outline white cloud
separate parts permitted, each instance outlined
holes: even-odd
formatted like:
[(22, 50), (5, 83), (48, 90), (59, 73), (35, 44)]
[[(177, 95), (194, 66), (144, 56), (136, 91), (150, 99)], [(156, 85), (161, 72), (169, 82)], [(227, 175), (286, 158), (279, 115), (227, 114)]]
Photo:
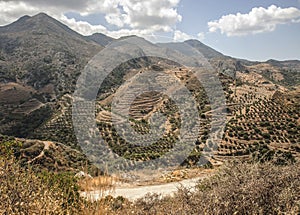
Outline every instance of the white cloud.
[(202, 32), (201, 32), (197, 34), (198, 40), (202, 41), (203, 40), (205, 39), (205, 34)]
[(177, 29), (174, 33), (174, 38), (172, 39), (176, 42), (181, 42), (192, 39), (204, 40), (205, 36), (203, 32), (202, 34), (202, 32), (197, 35), (197, 37), (190, 35), (187, 34), (178, 30)]
[[(63, 1), (59, 0), (48, 1), (44, 0), (0, 0), (0, 25), (8, 24), (14, 21), (24, 15), (34, 15), (40, 12), (44, 12), (52, 16), (80, 33), (85, 35), (97, 32), (118, 36), (124, 36), (129, 34), (133, 34), (141, 36), (148, 34), (150, 35), (157, 32), (173, 32), (176, 23), (180, 22), (182, 18), (178, 13), (176, 9), (180, 1), (181, 0), (148, 0), (146, 1), (136, 0), (67, 0)], [(64, 14), (67, 12), (76, 12), (83, 16), (99, 13), (102, 13), (109, 24), (117, 26), (120, 30), (112, 31), (108, 31), (103, 25), (92, 25), (88, 22), (78, 21), (74, 19), (68, 19)]]
[(277, 25), (298, 22), (300, 21), (300, 10), (296, 8), (292, 7), (286, 8), (281, 8), (274, 5), (267, 8), (260, 7), (258, 8), (253, 8), (248, 14), (244, 14), (238, 13), (235, 15), (231, 14), (224, 16), (218, 20), (209, 22), (208, 24), (210, 32), (215, 32), (220, 30), (222, 34), (226, 34), (228, 36), (241, 36), (250, 34), (254, 34), (266, 32), (270, 32), (275, 30)]
[(146, 1), (128, 0), (120, 0), (120, 5), (122, 6), (126, 16), (125, 23), (131, 27), (140, 29), (146, 26), (153, 28), (161, 30), (168, 31), (170, 26), (174, 26), (177, 22), (181, 21), (182, 17), (178, 14), (175, 8), (179, 2), (179, 0), (150, 0)]
[[(114, 14), (119, 12), (119, 10), (118, 6), (119, 0), (101, 0), (103, 1), (95, 0), (86, 0), (87, 4), (86, 7), (82, 8), (79, 11), (82, 16), (86, 16), (95, 13), (97, 13)], [(81, 1), (83, 0), (79, 0)]]
[(121, 29), (113, 31), (110, 31), (105, 27), (101, 25), (91, 25), (90, 23), (83, 21), (76, 21), (74, 18), (70, 19), (63, 15), (59, 16), (61, 17), (54, 17), (56, 18), (63, 23), (67, 25), (72, 29), (84, 35), (90, 35), (94, 33), (102, 33), (108, 36), (115, 38), (117, 38), (130, 35), (136, 35), (150, 40), (153, 39), (153, 34), (152, 30), (148, 29), (142, 29), (144, 30), (136, 29)]
[[(117, 14), (111, 13), (113, 14), (107, 14), (105, 17), (106, 21), (110, 24), (114, 25), (120, 28), (124, 26), (124, 23), (122, 19), (122, 15), (118, 13)], [(123, 19), (125, 18), (124, 16)]]
[(162, 30), (166, 32), (171, 31), (172, 27), (176, 25), (176, 23), (181, 21), (182, 17), (178, 13), (176, 8), (181, 0), (149, 0), (145, 1), (135, 0), (115, 0), (114, 7), (118, 6), (117, 12), (111, 13), (106, 14), (106, 21), (111, 24), (119, 26), (124, 26), (126, 25), (133, 29), (143, 29), (147, 28), (156, 31)]
[(56, 18), (68, 26), (72, 29), (84, 35), (90, 35), (94, 33), (100, 32), (103, 33), (107, 33), (107, 29), (103, 26), (101, 25), (91, 25), (90, 23), (83, 21), (76, 21), (74, 18), (70, 19), (63, 15), (62, 15), (59, 17)]
[(36, 14), (38, 11), (38, 9), (32, 6), (30, 6), (23, 2), (12, 2), (0, 1), (0, 15), (1, 13), (0, 20), (0, 25), (3, 25), (8, 24), (14, 21), (18, 18), (26, 14), (31, 15)]

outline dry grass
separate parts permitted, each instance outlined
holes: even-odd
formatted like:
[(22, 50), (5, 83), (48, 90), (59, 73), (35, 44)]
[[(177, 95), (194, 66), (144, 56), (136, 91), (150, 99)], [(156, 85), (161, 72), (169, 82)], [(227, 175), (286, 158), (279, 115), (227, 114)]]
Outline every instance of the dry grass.
[(106, 207), (106, 202), (101, 201), (92, 203), (80, 197), (80, 190), (86, 191), (94, 189), (103, 191), (103, 193), (114, 188), (112, 182), (116, 180), (107, 176), (100, 176), (96, 178), (79, 180), (74, 175), (74, 173), (55, 173), (47, 171), (42, 172), (38, 172), (32, 169), (32, 165), (24, 166), (24, 163), (16, 159), (16, 154), (20, 154), (21, 143), (12, 139), (8, 139), (0, 143), (0, 214), (10, 215), (19, 214), (79, 214), (102, 214)]
[[(121, 197), (115, 199), (109, 196), (105, 197), (108, 194), (113, 190), (116, 179), (108, 176), (101, 176), (94, 178), (87, 178), (79, 180), (75, 178), (73, 174), (59, 174), (47, 172), (37, 173), (31, 169), (22, 167), (20, 165), (14, 158), (5, 158), (0, 156), (0, 214), (10, 215), (19, 214), (27, 215), (28, 214), (63, 214), (90, 215), (111, 214), (116, 210), (123, 207), (125, 199)], [(91, 191), (96, 189), (98, 194), (104, 198), (96, 202), (91, 202), (85, 199), (80, 196), (80, 191)]]
[(215, 176), (207, 179), (199, 183), (196, 191), (192, 192), (188, 189), (180, 189), (175, 196), (161, 199), (159, 195), (150, 195), (137, 201), (134, 206), (129, 207), (118, 213), (121, 214), (300, 214), (300, 167), (299, 163), (293, 164), (286, 166), (278, 166), (268, 163), (253, 164), (239, 163), (231, 163), (225, 165)]
[(269, 163), (229, 163), (220, 168), (214, 176), (199, 182), (195, 192), (184, 188), (180, 188), (175, 196), (162, 198), (157, 195), (149, 195), (133, 203), (121, 197), (113, 198), (108, 196), (96, 202), (90, 202), (80, 197), (79, 190), (87, 191), (97, 189), (106, 192), (113, 188), (114, 179), (108, 176), (104, 176), (92, 179), (86, 179), (82, 180), (78, 183), (73, 176), (67, 175), (59, 175), (52, 173), (37, 174), (29, 169), (21, 168), (19, 164), (12, 159), (6, 159), (0, 158), (0, 214), (90, 214), (94, 215), (107, 214), (223, 214), (300, 214), (300, 167), (299, 163), (291, 164), (284, 166), (279, 166)]
[(114, 185), (117, 181), (117, 179), (113, 177), (104, 175), (105, 176), (101, 176), (90, 178), (85, 178), (79, 181), (78, 183), (81, 191), (96, 191), (94, 190), (101, 191), (113, 191), (114, 187)]
[(58, 188), (54, 186), (50, 188), (43, 180), (37, 176), (30, 170), (26, 170), (22, 168), (13, 160), (1, 160), (0, 185), (0, 194), (1, 198), (0, 205), (0, 214), (62, 214), (65, 212), (72, 212), (67, 209), (63, 210), (62, 207), (66, 201)]

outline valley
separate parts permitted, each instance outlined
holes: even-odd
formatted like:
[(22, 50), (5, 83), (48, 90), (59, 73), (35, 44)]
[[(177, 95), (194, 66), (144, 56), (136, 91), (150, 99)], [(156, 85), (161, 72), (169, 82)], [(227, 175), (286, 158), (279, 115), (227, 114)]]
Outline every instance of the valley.
[[(14, 172), (13, 168), (22, 169), (16, 178), (27, 178), (27, 169), (40, 184), (44, 178), (50, 179), (49, 188), (58, 190), (71, 187), (77, 190), (65, 191), (82, 204), (89, 204), (80, 199), (79, 195), (100, 201), (111, 201), (114, 206), (134, 211), (136, 206), (126, 201), (138, 201), (148, 193), (161, 194), (160, 199), (172, 194), (177, 202), (180, 197), (189, 199), (191, 195), (197, 199), (214, 189), (213, 183), (226, 193), (233, 182), (249, 188), (247, 183), (257, 184), (247, 177), (247, 173), (264, 178), (271, 181), (265, 173), (273, 176), (271, 171), (282, 173), (286, 171), (293, 176), (285, 176), (288, 181), (298, 177), (299, 171), (292, 171), (294, 164), (297, 169), (300, 159), (300, 60), (255, 62), (227, 56), (194, 39), (179, 43), (153, 43), (135, 36), (129, 37), (147, 44), (151, 48), (177, 54), (178, 47), (187, 46), (196, 53), (200, 53), (219, 82), (226, 103), (218, 106), (222, 98), (217, 97), (211, 98), (210, 94), (219, 90), (211, 82), (202, 84), (197, 75), (205, 77), (210, 70), (202, 64), (194, 67), (182, 65), (178, 62), (156, 56), (144, 56), (137, 42), (136, 55), (141, 56), (120, 64), (107, 75), (98, 90), (94, 103), (88, 103), (92, 99), (81, 97), (85, 104), (92, 104), (95, 112), (89, 115), (94, 116), (93, 127), (89, 127), (87, 132), (83, 134), (77, 131), (90, 125), (87, 119), (74, 126), (74, 109), (76, 105), (78, 81), (84, 71), (90, 67), (96, 58), (104, 50), (111, 48), (118, 41), (126, 41), (126, 38), (115, 39), (99, 33), (89, 36), (83, 36), (46, 14), (41, 13), (34, 16), (25, 16), (11, 24), (0, 27), (0, 158), (0, 178), (3, 183), (10, 174), (3, 171)], [(150, 86), (157, 81), (165, 84), (167, 89), (144, 92), (145, 86)], [(193, 98), (195, 105), (187, 102), (180, 103), (187, 111), (182, 111), (178, 101), (186, 101), (186, 90)], [(98, 79), (88, 79), (88, 86), (83, 93), (88, 95)], [(80, 171), (90, 175), (92, 179), (84, 177), (73, 183), (74, 177)], [(81, 183), (97, 184), (86, 192), (82, 186), (76, 187)], [(53, 186), (52, 180), (64, 180), (59, 188)], [(217, 179), (222, 178), (230, 185), (224, 187)], [(180, 195), (176, 191), (181, 182), (183, 186)], [(192, 142), (191, 150), (186, 149), (184, 144)], [(189, 186), (198, 191), (187, 192), (185, 188)], [(167, 157), (174, 148), (180, 151)], [(255, 169), (256, 162), (265, 172)], [(109, 153), (101, 148), (101, 144), (109, 148)], [(195, 129), (186, 131), (182, 130), (184, 126)], [(111, 176), (116, 178), (117, 183), (109, 181)], [(185, 158), (179, 157), (183, 152), (188, 154)], [(151, 171), (142, 171), (148, 165)], [(235, 167), (229, 166), (234, 162), (239, 164)], [(158, 127), (153, 126), (154, 121), (158, 122)], [(156, 163), (162, 156), (166, 159)], [(102, 183), (102, 177), (109, 180)], [(175, 147), (179, 141), (181, 148)], [(244, 167), (249, 168), (249, 172), (245, 172)], [(34, 180), (29, 178), (24, 184)], [(115, 192), (109, 192), (113, 186)], [(160, 116), (156, 121), (154, 115)], [(182, 54), (183, 59), (189, 56)], [(90, 110), (83, 106), (82, 110)], [(124, 126), (125, 121), (129, 127)]]

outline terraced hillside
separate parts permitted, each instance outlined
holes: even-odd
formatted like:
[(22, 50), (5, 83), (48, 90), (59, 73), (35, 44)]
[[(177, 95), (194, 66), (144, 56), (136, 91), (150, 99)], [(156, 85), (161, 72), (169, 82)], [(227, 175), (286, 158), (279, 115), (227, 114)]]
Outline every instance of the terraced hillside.
[[(81, 150), (77, 142), (72, 122), (72, 94), (75, 88), (77, 79), (84, 67), (91, 58), (103, 48), (100, 44), (106, 44), (115, 40), (101, 35), (86, 37), (78, 34), (45, 14), (40, 14), (33, 17), (27, 16), (8, 26), (0, 27), (0, 133), (21, 138), (36, 139), (42, 141), (58, 142), (79, 151)], [(228, 108), (227, 124), (221, 144), (215, 150), (215, 155), (211, 162), (222, 161), (234, 157), (245, 159), (260, 156), (274, 157), (276, 153), (282, 156), (299, 158), (300, 130), (299, 111), (300, 61), (287, 61), (281, 62), (272, 60), (265, 62), (254, 62), (228, 57), (195, 40), (185, 42), (203, 54), (217, 73), (223, 86)], [(131, 103), (124, 98), (121, 105), (130, 105), (130, 125), (137, 133), (149, 136), (151, 116), (155, 113), (160, 112), (166, 117), (166, 123), (160, 128), (166, 132), (153, 144), (149, 145), (152, 139), (143, 139), (144, 145), (128, 144), (125, 139), (119, 136), (115, 127), (125, 118), (120, 114), (111, 113), (111, 105), (118, 89), (123, 83), (148, 71), (163, 72), (184, 85), (195, 98), (200, 119), (199, 126), (195, 132), (197, 137), (194, 149), (183, 163), (188, 166), (196, 164), (206, 145), (214, 148), (215, 144), (209, 135), (211, 127), (210, 123), (212, 115), (211, 108), (205, 90), (193, 75), (193, 68), (184, 67), (178, 63), (153, 57), (144, 57), (129, 61), (114, 69), (103, 83), (97, 98), (95, 115), (98, 127), (107, 143), (115, 153), (128, 158), (129, 162), (142, 161), (157, 158), (169, 151), (179, 136), (181, 115), (179, 109), (169, 97), (154, 91), (141, 94)], [(157, 46), (172, 48), (182, 44), (174, 43), (172, 44), (157, 44)], [(40, 154), (43, 144), (36, 148), (36, 156)], [(168, 77), (161, 75), (160, 79), (168, 84)], [(123, 89), (127, 92), (131, 85), (127, 84)], [(137, 141), (137, 137), (131, 136), (132, 141)], [(179, 89), (169, 89), (171, 93)]]
[[(116, 153), (130, 160), (148, 160), (157, 158), (169, 151), (178, 139), (180, 132), (180, 111), (174, 102), (167, 96), (157, 92), (147, 92), (137, 97), (131, 104), (127, 104), (127, 100), (123, 98), (118, 104), (119, 107), (130, 105), (129, 114), (131, 127), (138, 133), (145, 135), (141, 142), (138, 137), (132, 137), (129, 139), (137, 144), (130, 144), (116, 132), (115, 126), (117, 128), (119, 123), (123, 123), (125, 119), (120, 111), (118, 116), (110, 112), (111, 109), (112, 97), (116, 96), (114, 93), (106, 94), (106, 98), (99, 97), (97, 109), (97, 123), (100, 131), (105, 140)], [(165, 75), (157, 77), (160, 80), (164, 80), (165, 83), (169, 81), (171, 76), (182, 82), (191, 91), (197, 102), (198, 111), (201, 118), (199, 125), (196, 129), (198, 133), (197, 143), (194, 150), (186, 161), (187, 164), (194, 163), (199, 159), (201, 149), (207, 141), (208, 136), (203, 135), (208, 133), (210, 128), (210, 113), (209, 115), (210, 108), (207, 96), (203, 88), (197, 79), (193, 76), (193, 72), (187, 68), (179, 67), (175, 64), (165, 62), (162, 69), (162, 62), (155, 59), (148, 59), (153, 64), (148, 69), (156, 69), (160, 71), (164, 71)], [(165, 131), (160, 139), (156, 142), (152, 144), (152, 138), (146, 139), (150, 129), (149, 122), (152, 115), (158, 112), (162, 113), (167, 118), (161, 129)], [(147, 70), (147, 68), (128, 70), (128, 74), (135, 77)], [(130, 82), (122, 86), (122, 90), (130, 87)], [(121, 133), (126, 134), (126, 130), (122, 126)], [(170, 91), (174, 91), (179, 90), (171, 87)], [(116, 92), (117, 87), (109, 91)], [(124, 82), (129, 77), (125, 75)], [(144, 86), (141, 82), (141, 88)]]
[[(274, 83), (256, 71), (250, 69), (258, 67), (249, 67), (245, 66), (243, 71), (238, 71), (234, 70), (234, 77), (220, 73), (219, 76), (224, 88), (227, 100), (228, 112), (227, 123), (221, 144), (219, 146), (211, 162), (218, 162), (233, 158), (246, 159), (253, 159), (259, 157), (267, 157), (267, 159), (280, 159), (284, 157), (291, 159), (299, 159), (300, 136), (299, 103), (299, 95), (296, 90), (292, 90), (285, 84), (281, 85)], [(143, 134), (147, 134), (149, 130), (149, 120), (152, 114), (159, 111), (167, 115), (166, 132), (164, 137), (150, 147), (144, 147), (129, 145), (125, 140), (121, 138), (113, 127), (112, 120), (117, 118), (111, 117), (110, 108), (112, 94), (108, 94), (106, 99), (100, 100), (98, 110), (100, 110), (97, 116), (98, 127), (105, 140), (113, 149), (113, 151), (129, 159), (136, 160), (149, 160), (160, 156), (172, 148), (172, 144), (176, 139), (179, 134), (180, 122), (180, 116), (176, 110), (176, 106), (165, 97), (157, 93), (148, 93), (137, 97), (131, 105), (129, 114), (132, 118), (131, 124), (133, 128)], [(173, 75), (184, 83), (192, 92), (198, 103), (199, 114), (201, 115), (201, 121), (199, 129), (198, 139), (195, 145), (195, 149), (184, 164), (196, 164), (203, 149), (210, 141), (208, 134), (210, 130), (210, 109), (206, 94), (199, 82), (195, 81), (189, 72), (189, 68), (183, 68), (175, 66), (166, 67), (166, 73)], [(136, 74), (144, 70), (134, 70)], [(113, 124), (119, 123), (114, 120)], [(292, 86), (299, 89), (297, 85)], [(147, 145), (147, 139), (144, 140)], [(116, 91), (115, 87), (112, 92)]]
[(229, 99), (230, 103), (228, 105), (231, 111), (231, 116), (226, 128), (225, 134), (221, 145), (220, 146), (216, 157), (219, 159), (235, 156), (249, 159), (249, 155), (255, 156), (255, 153), (260, 152), (266, 156), (272, 156), (277, 153), (281, 156), (293, 156), (299, 159), (300, 134), (299, 113), (299, 96), (296, 95), (298, 91), (290, 91), (284, 87), (273, 83), (269, 81), (262, 76), (256, 73), (251, 72), (249, 73), (238, 73), (239, 87), (233, 84), (230, 86), (232, 94)]

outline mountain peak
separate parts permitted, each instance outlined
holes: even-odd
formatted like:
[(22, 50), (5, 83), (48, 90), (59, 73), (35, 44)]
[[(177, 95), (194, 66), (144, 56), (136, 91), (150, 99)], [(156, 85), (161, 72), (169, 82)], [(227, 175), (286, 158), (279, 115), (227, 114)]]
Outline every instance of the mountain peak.
[(20, 18), (16, 21), (8, 25), (1, 27), (1, 30), (5, 32), (15, 33), (16, 32), (30, 31), (30, 30), (35, 28), (37, 25), (39, 29), (42, 29), (49, 25), (49, 23), (54, 23), (58, 25), (59, 25), (59, 22), (45, 13), (39, 13), (39, 14), (32, 16), (30, 16), (26, 15)]
[(57, 25), (60, 25), (61, 23), (52, 17), (45, 13), (41, 13), (37, 14), (33, 16), (29, 19), (30, 22), (38, 24), (46, 25), (46, 23), (53, 23)]
[(31, 18), (31, 16), (27, 15), (25, 15), (21, 17), (15, 22), (25, 21)]
[(107, 36), (105, 34), (101, 33), (95, 33), (90, 36)]
[(139, 36), (135, 35), (126, 35), (128, 36), (123, 36), (118, 39), (121, 40), (122, 40), (130, 38), (136, 38)]
[(35, 17), (51, 17), (49, 15), (43, 12), (41, 12), (37, 14), (36, 13)]
[(80, 34), (74, 31), (64, 24), (60, 22), (54, 18), (45, 13), (40, 13), (30, 17), (32, 16), (24, 16), (19, 19), (16, 21), (6, 26), (0, 27), (0, 32), (5, 33), (20, 33), (24, 32), (27, 35), (34, 33), (49, 35), (51, 34), (55, 34), (59, 36), (66, 35), (72, 35), (85, 41), (89, 40)]
[(188, 39), (190, 40), (186, 40), (185, 42), (190, 43), (194, 43), (203, 44), (203, 43), (196, 39)]
[(33, 20), (55, 20), (56, 22), (56, 20), (47, 14), (43, 12), (42, 12), (40, 13), (39, 13), (31, 17)]
[(98, 33), (94, 33), (93, 35), (89, 36), (87, 36), (87, 38), (101, 45), (102, 46), (106, 46), (110, 43), (115, 40), (115, 39), (105, 35), (106, 34)]

